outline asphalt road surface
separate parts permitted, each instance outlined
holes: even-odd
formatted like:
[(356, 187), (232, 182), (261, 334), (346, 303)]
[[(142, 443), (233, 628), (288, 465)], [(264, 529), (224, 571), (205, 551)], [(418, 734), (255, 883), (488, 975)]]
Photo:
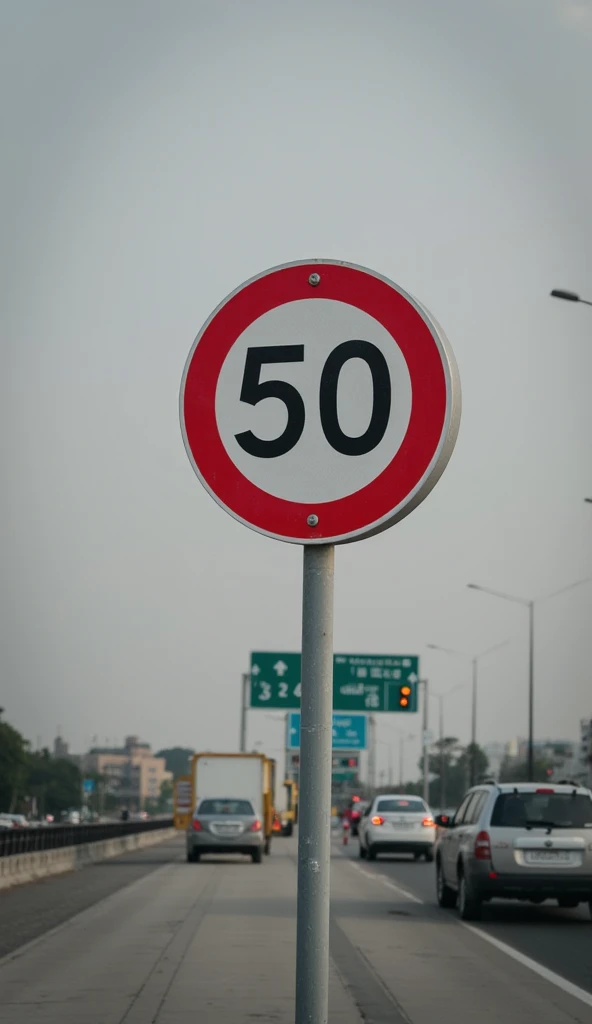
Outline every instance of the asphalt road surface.
[[(5, 955), (0, 960), (0, 1024), (181, 1024), (197, 1018), (201, 1024), (293, 1024), (295, 995), (297, 840), (278, 838), (260, 866), (243, 857), (204, 858), (199, 864), (186, 864), (182, 836), (161, 845), (67, 875), (0, 893), (0, 933)], [(432, 866), (395, 860), (359, 863), (355, 840), (345, 849), (335, 840), (332, 850), (329, 991), (329, 1024), (497, 1024), (592, 1024), (590, 978), (592, 925), (582, 914), (535, 908), (490, 908), (478, 929), (458, 921), (456, 914), (439, 910), (434, 901)], [(550, 970), (541, 965), (546, 955)]]
[(177, 840), (173, 840), (86, 867), (82, 870), (46, 878), (34, 883), (16, 886), (0, 892), (0, 958), (49, 931), (88, 908), (160, 867), (174, 858), (181, 858), (182, 853)]
[[(484, 905), (482, 921), (474, 923), (475, 928), (502, 942), (592, 994), (592, 918), (587, 906), (583, 905), (573, 910), (562, 910), (551, 902), (537, 906), (522, 902), (500, 900)], [(428, 864), (405, 856), (385, 855), (373, 862), (359, 861), (366, 871), (375, 872), (407, 891), (445, 917), (456, 917), (456, 911), (441, 910), (437, 905), (435, 889), (435, 864)], [(342, 848), (343, 854), (351, 859), (358, 859), (358, 839), (351, 839), (347, 846)]]

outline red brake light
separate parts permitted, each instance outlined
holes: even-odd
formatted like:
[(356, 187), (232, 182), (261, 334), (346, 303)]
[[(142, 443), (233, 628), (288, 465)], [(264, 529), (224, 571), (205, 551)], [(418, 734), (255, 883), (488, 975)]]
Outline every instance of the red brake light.
[(428, 817), (427, 817), (423, 819), (422, 824), (425, 827), (432, 827), (434, 826), (434, 822), (432, 818)]
[(546, 787), (548, 788), (537, 788), (535, 792), (538, 794), (554, 794), (555, 792), (554, 788), (550, 788)]
[(371, 822), (373, 825), (380, 826), (384, 824), (384, 818), (378, 815), (372, 817)]
[(474, 854), (476, 859), (481, 860), (491, 860), (491, 847), (489, 834), (485, 831), (480, 831), (475, 840)]
[(193, 819), (192, 823), (192, 827), (194, 831), (201, 831), (202, 829), (202, 825), (199, 819)]
[(261, 831), (262, 827), (262, 824), (260, 820), (256, 819), (253, 823), (250, 828), (250, 831), (253, 832)]

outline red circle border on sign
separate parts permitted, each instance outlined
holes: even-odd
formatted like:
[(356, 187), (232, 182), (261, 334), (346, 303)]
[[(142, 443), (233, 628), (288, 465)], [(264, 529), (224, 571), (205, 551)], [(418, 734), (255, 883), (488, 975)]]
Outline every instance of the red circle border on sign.
[[(187, 450), (198, 476), (215, 499), (239, 520), (265, 534), (296, 543), (336, 542), (368, 531), (406, 503), (417, 490), (438, 453), (449, 422), (450, 391), (445, 370), (445, 357), (428, 323), (413, 303), (391, 283), (365, 270), (346, 264), (313, 261), (274, 269), (246, 283), (217, 308), (196, 339), (186, 366), (181, 394), (181, 418)], [(273, 496), (252, 483), (233, 463), (219, 436), (215, 408), (217, 383), (224, 362), (236, 339), (257, 319), (277, 306), (303, 299), (330, 299), (350, 304), (378, 320), (390, 334), (404, 356), (411, 379), (412, 396), (411, 415), (403, 442), (386, 468), (371, 483), (342, 498), (326, 502), (300, 503)], [(310, 273), (320, 273), (320, 283), (314, 288), (308, 281)], [(307, 525), (307, 515), (318, 515), (318, 524), (314, 529)]]

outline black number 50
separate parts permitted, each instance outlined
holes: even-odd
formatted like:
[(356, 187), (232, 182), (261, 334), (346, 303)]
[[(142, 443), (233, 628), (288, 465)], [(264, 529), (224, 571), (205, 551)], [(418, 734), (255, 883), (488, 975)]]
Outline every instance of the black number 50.
[[(387, 429), (391, 407), (391, 383), (388, 365), (382, 353), (375, 345), (363, 340), (349, 340), (337, 346), (328, 356), (321, 375), (319, 394), (319, 405), (322, 429), (329, 444), (339, 453), (350, 456), (359, 456), (369, 453), (380, 443)], [(303, 433), (305, 422), (305, 409), (302, 397), (294, 386), (285, 381), (277, 380), (259, 381), (262, 365), (271, 363), (304, 362), (304, 345), (284, 346), (252, 347), (247, 350), (240, 400), (253, 406), (266, 398), (277, 398), (285, 404), (288, 414), (287, 426), (278, 437), (270, 440), (261, 439), (249, 430), (235, 435), (238, 444), (249, 454), (259, 458), (274, 458), (285, 454), (295, 447)], [(346, 362), (354, 357), (365, 361), (372, 375), (373, 393), (372, 413), (367, 429), (359, 436), (351, 436), (344, 433), (339, 422), (337, 407), (337, 392), (340, 373)]]

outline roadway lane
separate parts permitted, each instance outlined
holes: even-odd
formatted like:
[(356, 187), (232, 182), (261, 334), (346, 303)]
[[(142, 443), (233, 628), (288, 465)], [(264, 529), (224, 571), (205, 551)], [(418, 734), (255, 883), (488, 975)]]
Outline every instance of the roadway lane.
[(48, 877), (33, 883), (15, 886), (0, 892), (0, 958), (49, 931), (93, 905), (175, 859), (180, 859), (184, 851), (175, 837), (165, 842), (65, 874)]
[[(181, 858), (183, 839), (172, 845), (170, 860), (95, 904), (0, 962), (0, 1024), (177, 1024), (198, 1018), (201, 1024), (235, 1024), (239, 1021), (293, 1024), (297, 855), (295, 840), (277, 839), (271, 855), (259, 866), (243, 858), (204, 859), (198, 864), (188, 864)], [(410, 899), (383, 874), (344, 856), (335, 847), (332, 868), (330, 1001), (329, 1024), (462, 1024), (471, 1024), (477, 1012), (480, 1024), (592, 1024), (592, 996), (563, 988), (550, 978), (542, 977), (481, 940), (478, 934), (418, 898)]]
[[(586, 905), (573, 910), (562, 910), (550, 903), (539, 906), (511, 901), (495, 901), (483, 907), (483, 921), (474, 923), (474, 927), (511, 947), (592, 994), (592, 920)], [(414, 895), (446, 917), (456, 917), (456, 911), (444, 911), (437, 908), (435, 889), (435, 865), (401, 856), (384, 856), (374, 862), (360, 861), (365, 870), (376, 872)], [(356, 838), (340, 850), (349, 858), (357, 860), (359, 847)]]

